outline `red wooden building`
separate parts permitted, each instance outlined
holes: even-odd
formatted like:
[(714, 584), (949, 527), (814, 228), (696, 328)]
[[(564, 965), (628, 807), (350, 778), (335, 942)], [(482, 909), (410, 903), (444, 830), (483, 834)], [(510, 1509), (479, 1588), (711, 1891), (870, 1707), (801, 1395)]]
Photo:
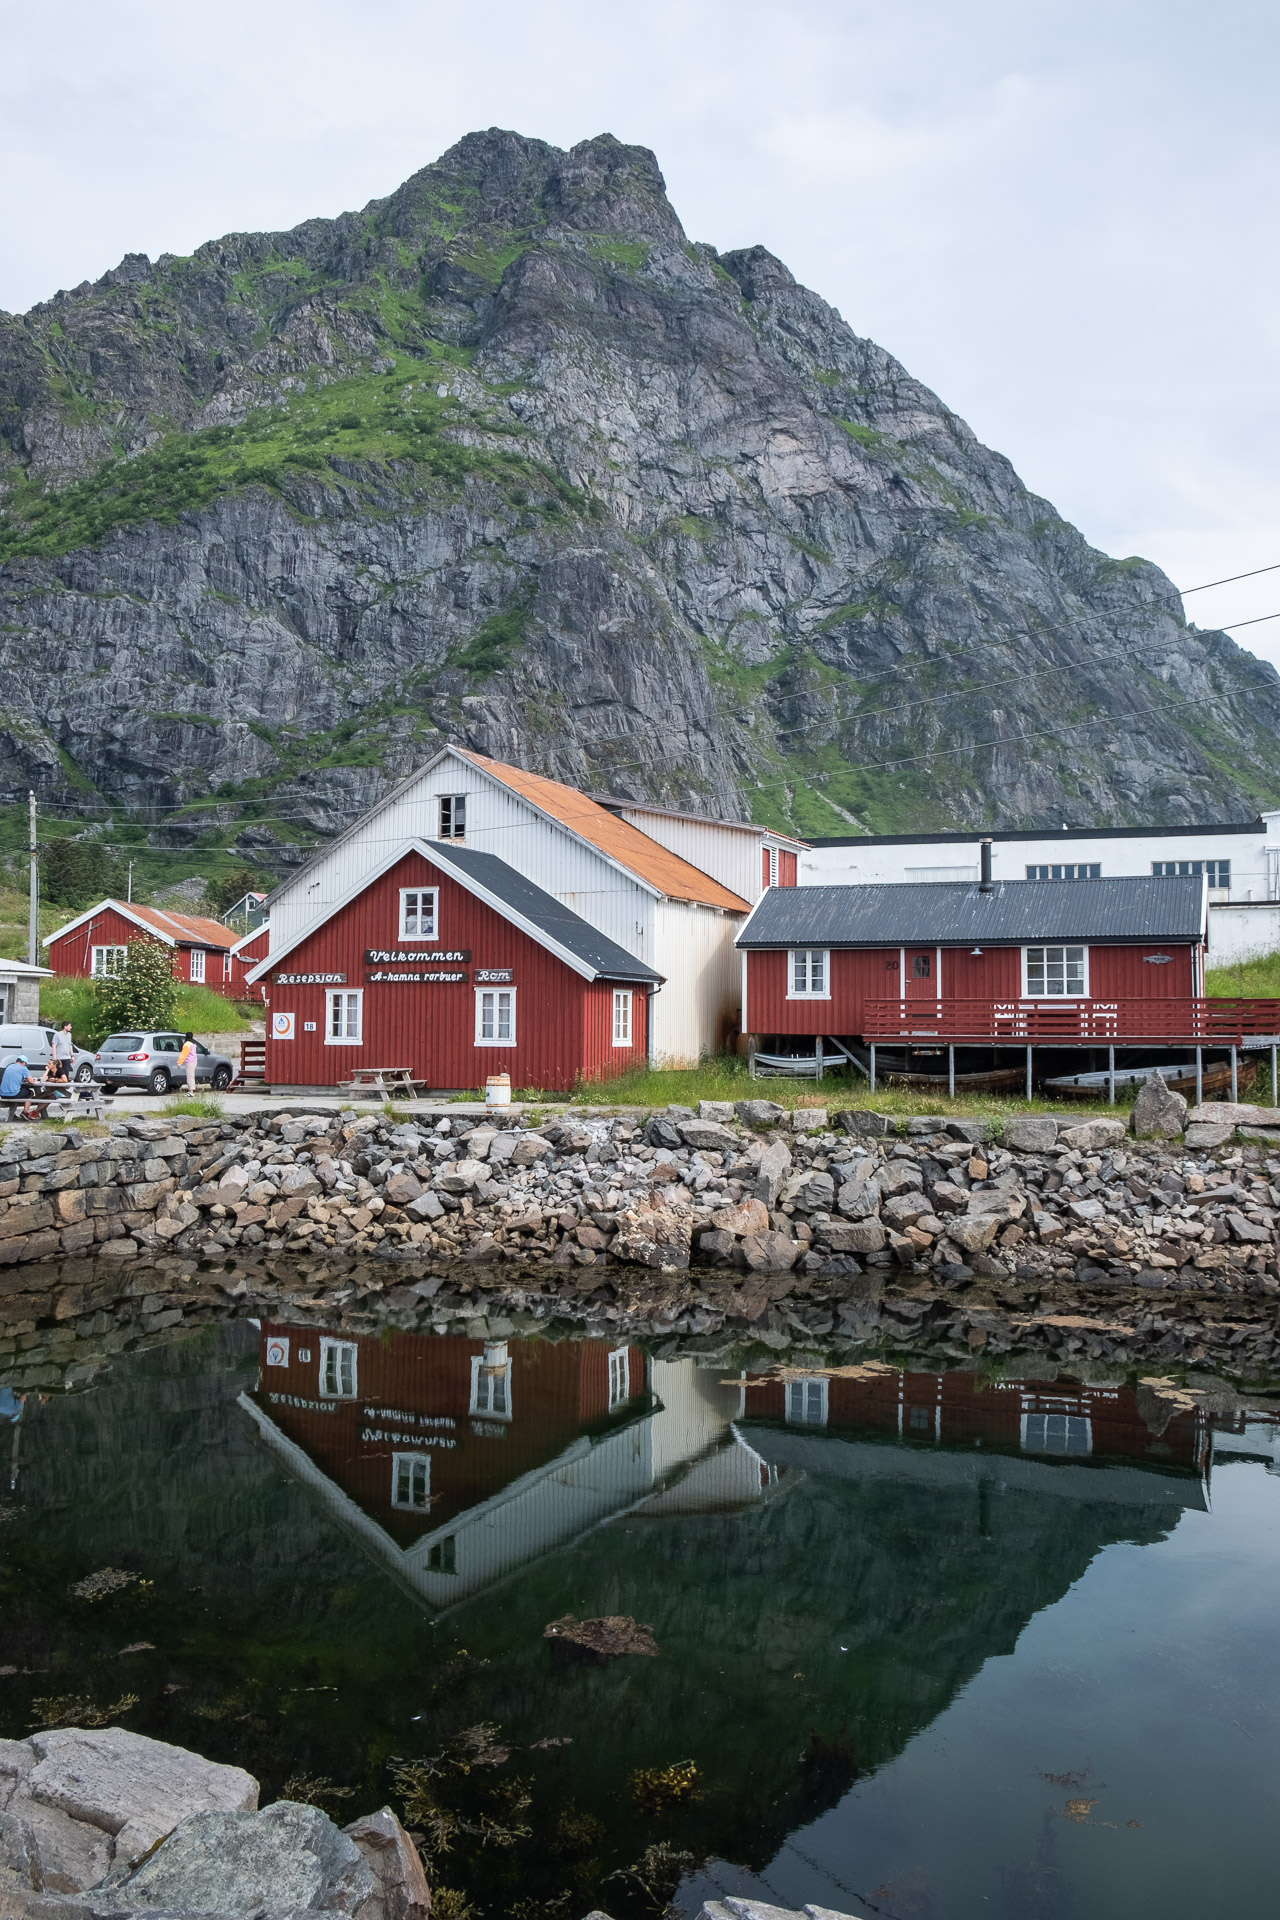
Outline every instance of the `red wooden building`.
[(233, 959), (238, 935), (214, 919), (106, 898), (45, 938), (49, 967), (61, 977), (102, 978), (124, 971), (129, 942), (143, 937), (173, 949), (177, 978), (203, 985), (234, 999), (243, 989), (244, 970)]
[(248, 977), (268, 955), (270, 948), (270, 921), (265, 921), (260, 925), (239, 939), (232, 950), (233, 975), (237, 983), (237, 997), (259, 998), (264, 990), (247, 985)]
[(914, 1372), (875, 1362), (860, 1366), (803, 1375), (792, 1369), (744, 1378), (745, 1418), (851, 1436), (896, 1437), (926, 1445), (963, 1449), (981, 1448), (1051, 1460), (1129, 1461), (1200, 1476), (1208, 1470), (1211, 1432), (1203, 1409), (1178, 1412), (1157, 1433), (1143, 1420), (1133, 1388), (1123, 1383), (1099, 1385), (1069, 1380), (990, 1379), (967, 1371)]
[(1203, 876), (1173, 876), (1082, 880), (808, 886), (765, 893), (736, 940), (742, 957), (743, 1028), (763, 1048), (793, 1049), (801, 1036), (855, 1049), (885, 1047), (907, 1058), (952, 1049), (982, 1050), (984, 1058), (1001, 1049), (1233, 1047), (1280, 1030), (1280, 1002), (1209, 999), (1203, 993), (1207, 902)]
[(566, 1091), (579, 1081), (611, 1079), (646, 1060), (650, 997), (662, 977), (494, 855), (456, 844), (410, 840), (394, 848), (313, 925), (275, 949), (247, 975), (250, 988), (265, 985), (268, 1008), (266, 1074), (268, 1083), (315, 1086), (339, 1084), (359, 1066), (405, 1067), (434, 1090), (474, 1088), (505, 1071), (516, 1086)]
[(398, 1332), (386, 1338), (263, 1323), (256, 1404), (326, 1478), (402, 1547), (436, 1533), (554, 1460), (583, 1435), (606, 1432), (647, 1402), (646, 1356), (635, 1346), (597, 1342), (494, 1342)]

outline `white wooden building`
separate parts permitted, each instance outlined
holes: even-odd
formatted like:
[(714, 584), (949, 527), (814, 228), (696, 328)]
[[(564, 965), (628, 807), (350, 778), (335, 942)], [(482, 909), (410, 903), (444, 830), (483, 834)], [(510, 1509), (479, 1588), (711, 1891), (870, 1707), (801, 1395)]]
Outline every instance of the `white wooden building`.
[(649, 1044), (651, 1062), (690, 1062), (733, 1043), (741, 976), (733, 941), (764, 887), (766, 868), (773, 884), (794, 883), (798, 842), (760, 827), (710, 821), (611, 800), (605, 805), (575, 789), (451, 745), (405, 779), (350, 829), (327, 844), (270, 896), (270, 956), (292, 947), (358, 892), (392, 847), (411, 840), (454, 842), (495, 855), (664, 977), (652, 1004)]
[(1280, 811), (1271, 811), (1252, 822), (1169, 827), (1099, 828), (1064, 827), (1057, 833), (1041, 830), (896, 835), (850, 836), (815, 841), (800, 854), (800, 885), (978, 880), (981, 840), (990, 840), (994, 880), (1113, 878), (1189, 874), (1207, 878), (1209, 903), (1208, 956), (1213, 967), (1280, 949)]

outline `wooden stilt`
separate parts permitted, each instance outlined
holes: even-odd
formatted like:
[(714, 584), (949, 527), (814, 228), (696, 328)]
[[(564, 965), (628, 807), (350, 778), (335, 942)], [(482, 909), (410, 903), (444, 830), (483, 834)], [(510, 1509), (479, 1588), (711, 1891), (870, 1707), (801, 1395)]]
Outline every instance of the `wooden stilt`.
[(1271, 1104), (1273, 1108), (1280, 1104), (1280, 1099), (1277, 1098), (1277, 1047), (1274, 1043), (1270, 1048), (1271, 1058)]
[(820, 1083), (823, 1078), (824, 1066), (823, 1043), (822, 1036), (818, 1035), (815, 1042), (816, 1078)]
[(1232, 1104), (1238, 1100), (1238, 1049), (1233, 1045), (1230, 1051), (1231, 1059), (1231, 1072), (1230, 1079)]
[(1116, 1099), (1115, 1066), (1115, 1046), (1110, 1046), (1108, 1050), (1108, 1090), (1109, 1104), (1114, 1106)]
[(1032, 1062), (1032, 1048), (1029, 1044), (1026, 1049), (1026, 1097), (1029, 1102), (1032, 1098), (1033, 1071)]
[(872, 1042), (869, 1046), (869, 1089), (873, 1094), (876, 1089), (876, 1046)]
[(948, 1048), (948, 1091), (950, 1099), (955, 1097), (955, 1047), (952, 1043)]
[(1196, 1046), (1196, 1102), (1197, 1106), (1201, 1104), (1203, 1099), (1203, 1050), (1201, 1046)]

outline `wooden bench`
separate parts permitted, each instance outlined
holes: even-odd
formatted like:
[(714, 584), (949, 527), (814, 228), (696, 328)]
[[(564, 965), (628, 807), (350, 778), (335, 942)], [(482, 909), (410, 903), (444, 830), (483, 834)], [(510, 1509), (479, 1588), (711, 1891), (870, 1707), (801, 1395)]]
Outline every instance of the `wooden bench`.
[(340, 1090), (353, 1096), (364, 1094), (398, 1095), (411, 1100), (430, 1083), (415, 1079), (410, 1068), (367, 1067), (354, 1069), (350, 1078), (339, 1083)]

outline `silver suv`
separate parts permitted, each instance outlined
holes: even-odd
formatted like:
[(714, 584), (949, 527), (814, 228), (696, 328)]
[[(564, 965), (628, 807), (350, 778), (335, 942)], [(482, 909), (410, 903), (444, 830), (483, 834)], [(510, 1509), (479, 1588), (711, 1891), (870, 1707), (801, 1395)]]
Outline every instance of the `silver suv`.
[[(185, 1036), (175, 1032), (115, 1033), (104, 1039), (93, 1058), (93, 1076), (107, 1086), (135, 1086), (160, 1095), (185, 1085), (185, 1068), (178, 1064), (177, 1056)], [(232, 1062), (196, 1041), (197, 1056), (196, 1081), (219, 1091), (226, 1090), (237, 1072)]]
[[(19, 1054), (23, 1054), (32, 1070), (42, 1070), (53, 1048), (55, 1029), (45, 1025), (28, 1026), (11, 1023), (0, 1023), (0, 1071)], [(94, 1054), (75, 1047), (71, 1069), (72, 1078), (79, 1083), (87, 1083), (94, 1078)]]

